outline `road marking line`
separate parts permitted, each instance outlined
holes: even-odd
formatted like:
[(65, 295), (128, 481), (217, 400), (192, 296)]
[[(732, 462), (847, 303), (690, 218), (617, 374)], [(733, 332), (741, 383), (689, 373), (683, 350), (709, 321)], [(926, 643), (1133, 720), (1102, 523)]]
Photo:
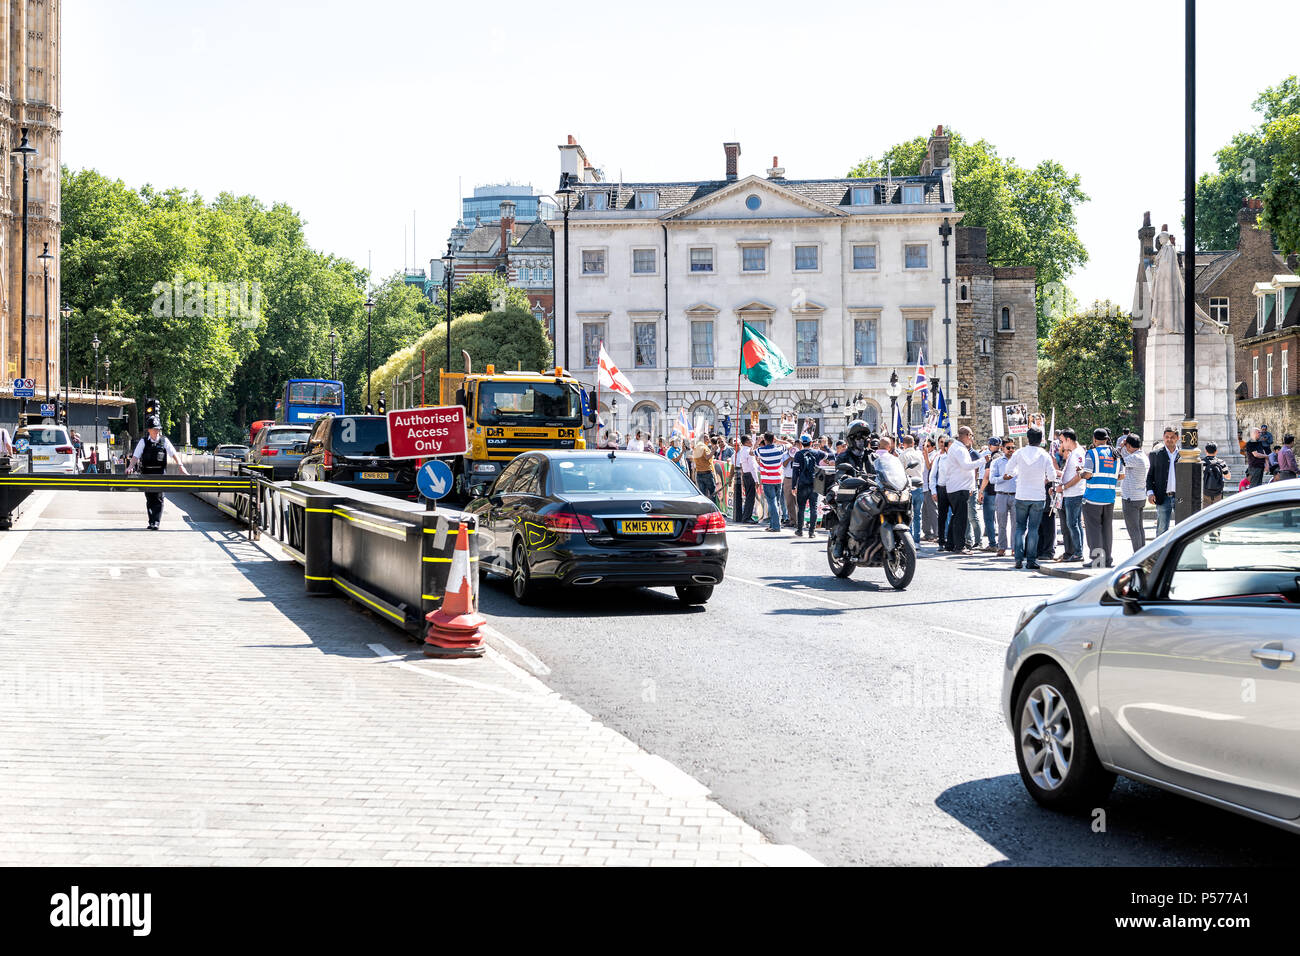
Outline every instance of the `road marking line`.
[(29, 506), (23, 512), (0, 541), (0, 572), (5, 567), (24, 541), (29, 530), (36, 524), (45, 508), (54, 498), (54, 491), (38, 491), (28, 499)]
[(999, 640), (971, 633), (924, 622), (920, 622), (921, 626), (927, 627), (955, 635), (961, 636), (993, 645), (1005, 649), (1009, 644), (1010, 640)]
[(686, 799), (709, 796), (711, 792), (707, 786), (661, 757), (644, 751), (624, 758), (622, 762), (666, 796)]
[(481, 630), (488, 636), (504, 644), (518, 655), (533, 674), (537, 676), (545, 676), (551, 673), (551, 669), (537, 657), (525, 648), (512, 640), (490, 625), (484, 625)]
[(797, 846), (782, 844), (757, 844), (742, 847), (745, 853), (766, 866), (773, 867), (821, 867), (825, 865)]
[(855, 606), (850, 604), (832, 599), (813, 593), (809, 593), (810, 589), (805, 588), (785, 587), (742, 578), (731, 575), (727, 575), (725, 579), (760, 587), (767, 588), (784, 593), (790, 593), (816, 601), (819, 601), (836, 606), (848, 608)]
[(155, 578), (159, 578), (160, 574), (157, 568), (153, 567), (149, 567), (145, 570), (148, 577)]
[(552, 690), (545, 695), (520, 692), (461, 677), (457, 677), (424, 667), (419, 667), (395, 654), (382, 644), (370, 643), (368, 646), (381, 662), (425, 676), (477, 689), (494, 692), (516, 699), (530, 702), (547, 704), (564, 703)]

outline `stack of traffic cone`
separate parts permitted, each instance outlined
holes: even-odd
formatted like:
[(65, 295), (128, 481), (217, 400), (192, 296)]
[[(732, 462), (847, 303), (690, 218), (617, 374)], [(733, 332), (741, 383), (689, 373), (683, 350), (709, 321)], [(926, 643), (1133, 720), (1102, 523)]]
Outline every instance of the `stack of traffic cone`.
[(424, 650), (425, 656), (441, 658), (478, 657), (484, 654), (482, 627), (487, 621), (477, 610), (473, 587), (473, 573), (470, 562), (467, 526), (461, 521), (449, 570), (443, 602), (439, 609), (426, 615), (427, 627)]

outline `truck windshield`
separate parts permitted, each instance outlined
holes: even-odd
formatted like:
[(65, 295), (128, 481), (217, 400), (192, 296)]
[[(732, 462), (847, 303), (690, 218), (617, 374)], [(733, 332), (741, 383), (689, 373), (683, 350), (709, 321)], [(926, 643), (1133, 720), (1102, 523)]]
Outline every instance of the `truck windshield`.
[(515, 423), (521, 420), (538, 424), (553, 422), (569, 425), (580, 424), (581, 409), (578, 388), (571, 383), (557, 382), (532, 383), (526, 382), (482, 382), (478, 389), (478, 422), (482, 424)]

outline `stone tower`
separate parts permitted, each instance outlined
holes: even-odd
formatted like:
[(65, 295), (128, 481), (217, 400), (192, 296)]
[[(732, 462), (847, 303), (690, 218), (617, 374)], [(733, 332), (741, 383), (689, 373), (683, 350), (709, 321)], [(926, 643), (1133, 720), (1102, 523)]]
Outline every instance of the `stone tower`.
[(61, 0), (3, 0), (0, 4), (0, 17), (5, 18), (0, 37), (0, 145), (3, 149), (0, 185), (3, 202), (4, 229), (0, 239), (0, 367), (10, 386), (21, 370), (21, 307), (24, 273), (22, 258), (22, 155), (16, 151), (25, 127), (36, 153), (28, 155), (27, 328), (27, 376), (37, 381), (37, 397), (44, 398), (46, 378), (43, 279), (40, 255), (47, 241), (52, 259), (49, 270), (49, 376), (52, 391), (60, 376), (60, 165), (61, 71), (60, 32)]

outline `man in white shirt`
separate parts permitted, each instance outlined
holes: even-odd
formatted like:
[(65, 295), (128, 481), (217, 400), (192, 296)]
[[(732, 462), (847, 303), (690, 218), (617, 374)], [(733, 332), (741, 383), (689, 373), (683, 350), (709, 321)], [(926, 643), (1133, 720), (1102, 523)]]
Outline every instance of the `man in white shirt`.
[[(1043, 432), (1035, 428), (1029, 428), (1026, 437), (1028, 444), (1013, 454), (1002, 477), (1004, 482), (1015, 478), (1016, 496), (1016, 528), (1014, 545), (1015, 567), (1019, 570), (1025, 563), (1030, 570), (1039, 568), (1036, 559), (1039, 525), (1045, 508), (1047, 483), (1055, 479), (1057, 474), (1052, 458), (1041, 446)], [(1030, 544), (1026, 549), (1026, 538)]]
[(953, 516), (950, 521), (949, 546), (952, 551), (963, 554), (972, 554), (971, 549), (967, 547), (966, 533), (968, 522), (971, 496), (975, 489), (976, 473), (979, 467), (979, 457), (972, 457), (973, 433), (969, 426), (961, 426), (946, 458), (947, 488), (948, 500)]
[(1081, 521), (1083, 497), (1087, 487), (1081, 469), (1085, 452), (1078, 447), (1077, 436), (1073, 429), (1067, 428), (1060, 431), (1060, 448), (1065, 461), (1061, 470), (1062, 494), (1062, 529), (1065, 540), (1065, 553), (1054, 560), (1058, 563), (1069, 561), (1082, 561), (1083, 538)]
[(642, 452), (646, 450), (645, 442), (639, 429), (635, 433), (635, 437), (628, 441), (626, 450), (630, 452)]
[(947, 455), (951, 446), (951, 437), (941, 434), (938, 439), (939, 454), (932, 464), (932, 484), (937, 509), (938, 551), (949, 551), (948, 527), (951, 520), (951, 513), (947, 490)]
[(757, 462), (753, 455), (750, 436), (742, 435), (738, 441), (735, 459), (735, 498), (736, 508), (735, 521), (742, 523), (748, 523), (752, 520), (755, 501), (758, 475)]
[[(924, 480), (925, 472), (922, 454), (915, 446), (915, 437), (910, 434), (903, 434), (900, 439), (900, 448), (898, 456), (910, 481), (913, 478)], [(911, 489), (912, 505), (912, 525), (911, 530), (914, 542), (921, 542), (921, 527), (925, 490), (919, 486)]]

